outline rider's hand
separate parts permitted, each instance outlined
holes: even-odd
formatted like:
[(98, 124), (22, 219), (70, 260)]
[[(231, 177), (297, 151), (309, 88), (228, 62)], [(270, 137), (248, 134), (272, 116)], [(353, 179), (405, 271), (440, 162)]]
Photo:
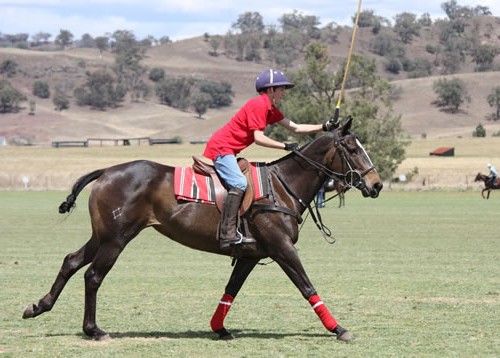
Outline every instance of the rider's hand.
[(331, 119), (323, 123), (322, 127), (323, 131), (327, 132), (332, 130), (336, 128), (337, 128), (339, 123), (333, 119)]
[(284, 149), (288, 151), (295, 151), (299, 149), (299, 145), (296, 143), (284, 143), (285, 145)]

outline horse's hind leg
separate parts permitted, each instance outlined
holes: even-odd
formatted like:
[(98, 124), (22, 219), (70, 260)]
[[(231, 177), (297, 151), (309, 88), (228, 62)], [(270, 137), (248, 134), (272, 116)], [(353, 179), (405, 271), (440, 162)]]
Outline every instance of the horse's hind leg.
[(239, 259), (234, 268), (228, 283), (226, 286), (224, 295), (223, 295), (211, 320), (210, 324), (213, 331), (218, 334), (220, 339), (225, 339), (227, 340), (235, 338), (224, 326), (224, 320), (235, 298), (243, 284), (258, 262), (258, 260), (249, 260)]
[(97, 292), (104, 279), (113, 266), (125, 245), (121, 240), (114, 239), (102, 243), (94, 259), (84, 275), (85, 283), (85, 304), (83, 326), (83, 330), (86, 335), (96, 340), (101, 340), (109, 338), (109, 335), (98, 327), (96, 323), (96, 304)]
[(92, 237), (88, 242), (77, 251), (69, 254), (64, 258), (62, 266), (49, 292), (36, 304), (32, 304), (27, 306), (23, 314), (23, 318), (33, 318), (47, 311), (50, 311), (56, 302), (60, 294), (69, 280), (78, 270), (92, 261), (97, 251), (97, 241)]

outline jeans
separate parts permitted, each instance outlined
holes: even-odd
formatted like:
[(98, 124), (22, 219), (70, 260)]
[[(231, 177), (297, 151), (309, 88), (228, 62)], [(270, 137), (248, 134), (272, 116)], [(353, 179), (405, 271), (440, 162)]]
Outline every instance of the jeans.
[(247, 187), (247, 182), (246, 178), (242, 173), (237, 163), (236, 157), (230, 154), (222, 156), (219, 153), (214, 161), (214, 166), (217, 172), (222, 179), (228, 187), (228, 189), (236, 188), (245, 191)]

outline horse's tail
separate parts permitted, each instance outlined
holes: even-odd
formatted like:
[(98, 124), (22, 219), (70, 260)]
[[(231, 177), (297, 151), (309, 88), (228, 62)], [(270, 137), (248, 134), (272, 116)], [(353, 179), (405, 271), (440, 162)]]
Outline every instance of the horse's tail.
[(100, 169), (94, 171), (79, 178), (75, 183), (72, 188), (71, 194), (69, 194), (65, 201), (59, 205), (59, 213), (63, 214), (69, 212), (75, 205), (77, 197), (86, 185), (100, 177), (103, 173), (105, 169)]

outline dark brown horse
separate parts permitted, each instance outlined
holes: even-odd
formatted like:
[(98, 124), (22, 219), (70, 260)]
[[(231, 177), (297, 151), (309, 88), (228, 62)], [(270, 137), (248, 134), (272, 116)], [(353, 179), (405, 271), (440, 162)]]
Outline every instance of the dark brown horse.
[[(481, 192), (483, 199), (489, 199), (490, 193), (493, 190), (500, 189), (500, 178), (496, 178), (495, 182), (493, 184), (491, 181), (491, 177), (488, 176), (484, 174), (478, 173), (475, 179), (476, 182), (480, 181), (484, 181), (485, 187)], [(485, 198), (484, 192), (487, 191), (487, 195)]]
[[(31, 318), (51, 310), (69, 279), (82, 267), (90, 264), (84, 275), (85, 287), (85, 300), (83, 330), (86, 335), (97, 340), (108, 338), (108, 334), (96, 325), (96, 303), (98, 289), (125, 246), (144, 229), (151, 226), (162, 234), (183, 245), (199, 250), (228, 256), (234, 254), (231, 248), (221, 250), (217, 237), (217, 229), (221, 214), (215, 206), (191, 202), (178, 201), (174, 194), (174, 167), (144, 160), (139, 160), (114, 166), (92, 172), (78, 179), (66, 201), (58, 209), (62, 213), (68, 212), (74, 205), (78, 195), (86, 185), (95, 180), (89, 199), (92, 233), (89, 241), (77, 251), (66, 256), (59, 272), (49, 292), (35, 304), (27, 305), (22, 318)], [(224, 319), (232, 303), (248, 276), (260, 260), (268, 257), (277, 262), (313, 308), (325, 327), (341, 340), (350, 340), (354, 337), (338, 324), (321, 300), (305, 272), (294, 245), (297, 241), (302, 214), (307, 209), (319, 189), (329, 177), (359, 189), (365, 197), (377, 198), (382, 188), (381, 180), (370, 159), (355, 135), (350, 132), (351, 119), (345, 125), (319, 137), (304, 147), (266, 165), (269, 173), (268, 180), (271, 188), (269, 196), (254, 203), (245, 215), (247, 222), (247, 235), (256, 239), (256, 244), (241, 249), (221, 300), (211, 321), (211, 328), (223, 339), (232, 339), (232, 334), (224, 328)]]

